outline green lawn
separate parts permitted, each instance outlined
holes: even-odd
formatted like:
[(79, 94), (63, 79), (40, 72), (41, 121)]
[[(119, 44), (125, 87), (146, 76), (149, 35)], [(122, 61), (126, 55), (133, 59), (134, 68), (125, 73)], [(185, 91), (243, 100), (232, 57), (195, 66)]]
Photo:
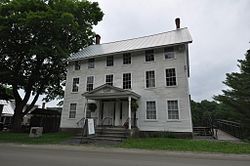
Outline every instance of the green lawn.
[(66, 141), (66, 140), (71, 138), (72, 136), (72, 134), (62, 132), (54, 133), (46, 133), (41, 136), (43, 137), (37, 138), (30, 138), (28, 133), (16, 133), (2, 132), (4, 133), (0, 133), (0, 143), (16, 143), (33, 144), (58, 144), (62, 142), (62, 141)]
[(137, 138), (133, 139), (129, 139), (123, 142), (120, 146), (120, 147), (125, 148), (135, 148), (142, 149), (159, 150), (180, 151), (185, 151), (204, 152), (216, 152), (225, 153), (246, 154), (250, 154), (250, 143), (238, 143), (226, 142), (201, 140), (183, 139), (160, 138), (159, 138)]

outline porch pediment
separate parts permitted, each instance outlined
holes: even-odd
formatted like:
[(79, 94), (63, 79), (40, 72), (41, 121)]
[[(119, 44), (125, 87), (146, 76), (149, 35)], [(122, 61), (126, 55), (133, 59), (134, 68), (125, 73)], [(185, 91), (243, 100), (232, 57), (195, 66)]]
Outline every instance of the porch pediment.
[(89, 99), (100, 99), (117, 98), (125, 98), (129, 96), (130, 96), (135, 99), (141, 98), (139, 97), (141, 96), (134, 92), (129, 90), (125, 90), (117, 87), (111, 86), (107, 84), (105, 84), (103, 85), (98, 87), (89, 92), (87, 92), (83, 94), (82, 95)]

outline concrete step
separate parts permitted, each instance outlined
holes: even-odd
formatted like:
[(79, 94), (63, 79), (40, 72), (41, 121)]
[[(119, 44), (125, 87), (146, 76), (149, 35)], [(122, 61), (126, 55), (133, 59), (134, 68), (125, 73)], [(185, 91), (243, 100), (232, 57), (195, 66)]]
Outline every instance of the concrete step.
[(112, 141), (121, 142), (125, 139), (121, 138), (117, 138), (111, 137), (113, 138), (109, 137), (98, 136), (98, 137), (91, 138), (91, 140), (97, 140), (101, 141), (99, 140), (106, 141)]
[(116, 138), (129, 138), (125, 135), (121, 135), (111, 134), (102, 134), (100, 135), (95, 136), (98, 137), (103, 137)]
[(111, 131), (127, 131), (127, 129), (123, 128), (97, 128), (94, 130), (98, 131), (100, 130)]

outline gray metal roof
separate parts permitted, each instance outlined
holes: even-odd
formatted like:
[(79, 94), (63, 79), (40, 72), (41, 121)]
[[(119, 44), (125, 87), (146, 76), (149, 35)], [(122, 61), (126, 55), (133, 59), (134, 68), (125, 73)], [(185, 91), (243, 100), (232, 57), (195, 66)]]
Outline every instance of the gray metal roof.
[(72, 54), (68, 60), (72, 61), (89, 58), (97, 56), (106, 55), (125, 52), (140, 50), (150, 48), (163, 46), (172, 45), (183, 43), (190, 43), (192, 42), (192, 38), (188, 30), (188, 28), (182, 28), (170, 31), (152, 35), (131, 39), (102, 44), (89, 46), (74, 54)]

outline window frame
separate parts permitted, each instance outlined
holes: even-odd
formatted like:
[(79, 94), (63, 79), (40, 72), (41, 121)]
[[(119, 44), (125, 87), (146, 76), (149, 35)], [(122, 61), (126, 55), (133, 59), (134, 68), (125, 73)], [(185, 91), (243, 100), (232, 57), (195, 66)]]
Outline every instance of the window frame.
[[(180, 102), (179, 101), (181, 100), (174, 98), (170, 98), (172, 99), (166, 99), (166, 109), (167, 121), (181, 121), (180, 110)], [(168, 101), (177, 101), (178, 113), (178, 119), (169, 119), (169, 115), (168, 104), (169, 106)]]
[[(177, 77), (178, 79), (177, 75), (177, 71), (175, 67), (170, 67), (172, 68), (165, 68), (165, 72), (164, 75), (165, 73), (164, 79), (165, 77), (165, 86), (168, 87), (177, 87), (178, 85)], [(171, 70), (169, 69), (174, 69), (175, 73), (175, 85), (167, 85), (167, 70)]]
[[(72, 79), (72, 87), (71, 92), (74, 93), (78, 93), (79, 92), (80, 78), (79, 77), (75, 77), (73, 78)], [(78, 83), (75, 84), (77, 85), (74, 85), (74, 79), (78, 79)], [(75, 86), (76, 87), (78, 89), (74, 90)]]
[[(163, 56), (164, 60), (172, 60), (176, 59), (176, 54), (175, 47), (174, 46), (170, 46), (168, 47), (164, 47), (163, 52), (163, 54), (164, 58)], [(169, 48), (173, 48), (173, 51), (169, 53), (173, 53), (173, 57), (171, 58), (166, 58), (166, 52), (167, 54), (166, 49), (168, 49)]]
[[(123, 73), (122, 76), (122, 89), (132, 89), (132, 73)], [(124, 74), (130, 74), (130, 88), (124, 88)]]
[[(90, 75), (86, 77), (86, 91), (89, 92), (93, 90), (94, 89), (94, 85), (95, 77), (92, 75)], [(89, 77), (93, 77), (93, 83), (88, 83), (88, 79)], [(87, 89), (89, 88), (88, 85), (91, 84), (92, 84), (92, 89), (91, 90)]]
[(81, 65), (80, 61), (74, 61), (74, 70), (77, 71), (81, 69)]
[[(132, 64), (132, 57), (131, 53), (124, 53), (123, 56), (123, 65), (127, 65)], [(126, 62), (126, 63), (125, 64), (125, 62)]]
[[(114, 56), (112, 55), (108, 56), (106, 56), (106, 66), (109, 67), (114, 66)], [(112, 66), (111, 64), (109, 64), (111, 61), (111, 59), (108, 58), (112, 58)]]
[[(148, 121), (157, 121), (158, 120), (157, 109), (157, 101), (155, 100), (149, 100), (145, 101), (145, 111), (146, 109), (145, 114), (145, 120)], [(155, 119), (148, 119), (148, 117), (147, 114), (148, 116), (147, 112), (148, 114), (147, 109), (147, 103), (149, 102), (154, 102), (155, 104)]]
[(106, 74), (105, 77), (105, 84), (111, 85), (108, 83), (107, 82), (107, 76), (113, 75), (112, 76), (112, 85), (111, 86), (115, 85), (114, 84), (114, 74)]
[[(149, 63), (150, 62), (154, 62), (155, 60), (155, 55), (154, 57), (155, 54), (155, 50), (153, 49), (148, 49), (150, 50), (145, 50), (144, 55), (145, 53), (145, 62)], [(146, 57), (151, 56), (152, 56), (151, 59), (153, 56), (153, 58), (151, 61), (149, 57), (149, 59)], [(151, 52), (152, 51), (152, 53), (148, 53)], [(150, 55), (147, 54), (152, 54)]]
[[(155, 77), (156, 79), (156, 74), (155, 70), (147, 70), (149, 71), (145, 71), (145, 78), (144, 76), (145, 80), (145, 87), (146, 89), (155, 88), (156, 86), (156, 81)], [(148, 82), (147, 76), (147, 72), (154, 72), (154, 86), (147, 87), (147, 80)]]
[[(95, 68), (95, 58), (92, 58), (88, 59), (88, 69), (92, 69)], [(93, 61), (92, 62), (92, 60), (93, 60)]]
[[(77, 107), (77, 103), (70, 103), (69, 108), (69, 114), (68, 118), (71, 119), (75, 119), (76, 117)], [(75, 110), (73, 110), (71, 106), (74, 104), (75, 106)], [(73, 114), (74, 112), (73, 116), (74, 115), (72, 118), (72, 112)]]

